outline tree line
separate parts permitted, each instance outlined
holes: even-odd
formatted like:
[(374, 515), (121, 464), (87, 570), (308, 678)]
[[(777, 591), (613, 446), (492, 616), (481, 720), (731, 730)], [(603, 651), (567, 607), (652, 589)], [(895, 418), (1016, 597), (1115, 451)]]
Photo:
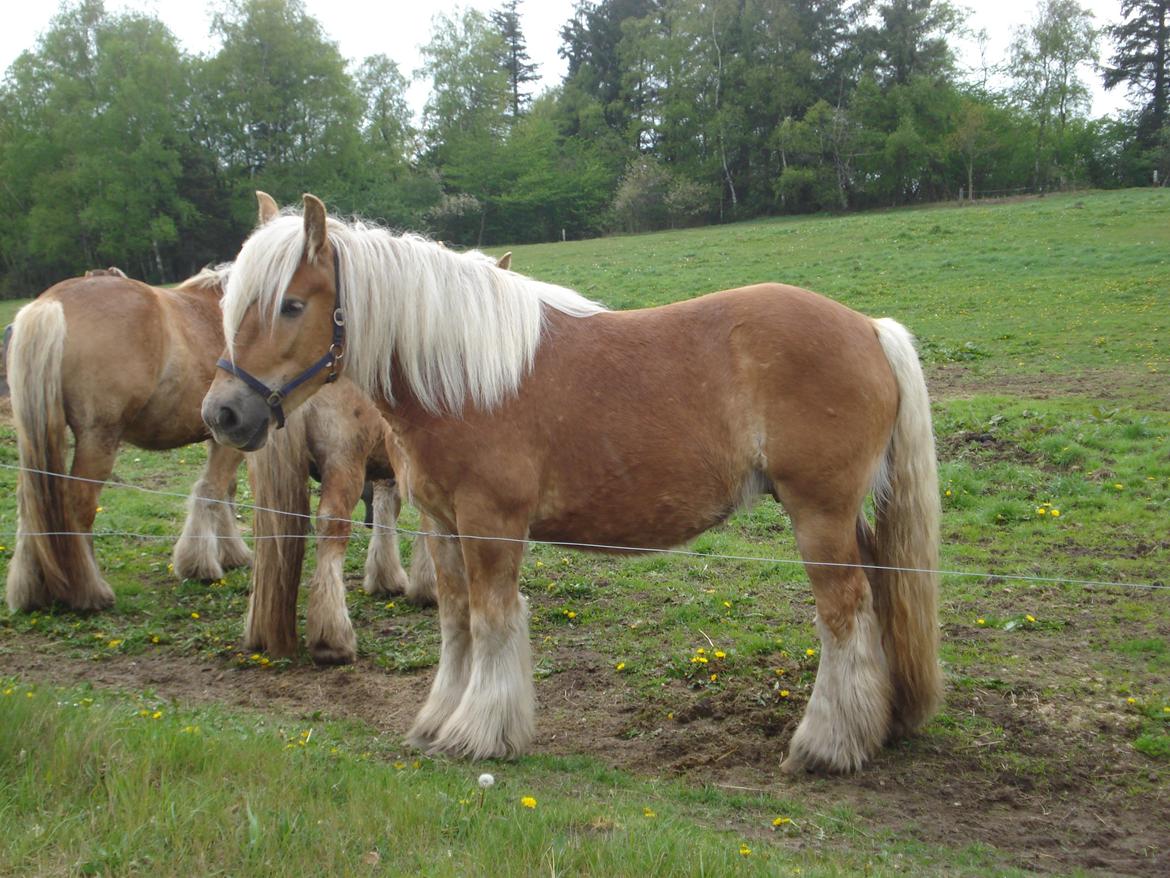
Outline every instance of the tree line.
[[(1170, 129), (1166, 114), (1170, 0), (1120, 0), (1117, 21), (1103, 28), (1074, 0), (1039, 0), (1030, 24), (1018, 30), (1005, 68), (960, 71), (953, 46), (970, 35), (959, 6), (936, 0), (581, 0), (561, 31), (565, 78), (538, 95), (516, 0), (487, 15), (471, 10), (436, 16), (419, 72), (431, 89), (419, 122), (407, 103), (408, 76), (386, 55), (347, 61), (300, 0), (222, 0), (213, 20), (217, 51), (185, 53), (163, 23), (145, 13), (107, 11), (100, 0), (75, 0), (60, 11), (45, 34), (9, 68), (0, 87), (0, 293), (22, 297), (91, 266), (115, 264), (152, 281), (172, 281), (233, 254), (254, 221), (253, 189), (264, 189), (286, 203), (312, 190), (336, 210), (427, 233), (458, 245), (555, 240), (798, 212), (843, 211), (1012, 192), (1151, 184), (1170, 172)], [(1127, 89), (1136, 109), (1116, 117), (1088, 118), (1088, 88), (1079, 71), (1095, 61), (1107, 87)], [(1098, 58), (1099, 39), (1107, 29), (1117, 48), (1110, 58)]]

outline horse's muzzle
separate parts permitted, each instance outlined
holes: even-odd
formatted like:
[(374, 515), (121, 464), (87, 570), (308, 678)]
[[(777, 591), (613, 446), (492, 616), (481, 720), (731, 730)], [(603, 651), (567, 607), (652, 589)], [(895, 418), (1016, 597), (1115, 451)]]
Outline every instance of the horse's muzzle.
[(201, 411), (202, 417), (216, 442), (245, 451), (254, 451), (264, 446), (267, 440), (271, 411), (264, 399), (241, 386), (231, 386), (236, 382), (228, 382), (210, 391), (204, 399)]

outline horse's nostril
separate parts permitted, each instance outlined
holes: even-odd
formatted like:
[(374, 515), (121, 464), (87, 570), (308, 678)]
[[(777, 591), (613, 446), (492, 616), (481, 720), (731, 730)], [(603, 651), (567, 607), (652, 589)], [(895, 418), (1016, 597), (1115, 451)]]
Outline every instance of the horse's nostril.
[(239, 418), (234, 409), (225, 405), (220, 407), (218, 414), (219, 428), (229, 430), (235, 428), (239, 423)]

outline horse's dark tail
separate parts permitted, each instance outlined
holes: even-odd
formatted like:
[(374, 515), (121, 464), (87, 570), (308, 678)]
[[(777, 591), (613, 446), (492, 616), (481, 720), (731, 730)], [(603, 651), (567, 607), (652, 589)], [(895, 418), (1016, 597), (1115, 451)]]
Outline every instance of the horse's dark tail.
[(253, 520), (253, 585), (244, 640), (247, 649), (263, 649), (276, 656), (291, 656), (297, 651), (297, 600), (309, 525), (308, 452), (303, 412), (295, 412), (287, 418), (285, 429), (271, 431), (265, 447), (246, 456), (256, 505)]
[(899, 410), (884, 469), (875, 492), (876, 522), (873, 545), (873, 562), (881, 568), (870, 576), (893, 686), (892, 737), (915, 731), (932, 717), (942, 698), (937, 608), (940, 505), (935, 450), (927, 388), (910, 332), (889, 318), (874, 321), (878, 337), (895, 376), (900, 394)]

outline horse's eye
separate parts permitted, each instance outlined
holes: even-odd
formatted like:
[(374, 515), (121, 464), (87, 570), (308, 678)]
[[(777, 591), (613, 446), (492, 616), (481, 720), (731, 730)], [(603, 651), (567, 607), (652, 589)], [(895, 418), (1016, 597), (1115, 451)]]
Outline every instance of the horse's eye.
[(281, 316), (298, 316), (304, 312), (305, 304), (303, 301), (295, 299), (286, 299), (282, 301), (280, 312)]

